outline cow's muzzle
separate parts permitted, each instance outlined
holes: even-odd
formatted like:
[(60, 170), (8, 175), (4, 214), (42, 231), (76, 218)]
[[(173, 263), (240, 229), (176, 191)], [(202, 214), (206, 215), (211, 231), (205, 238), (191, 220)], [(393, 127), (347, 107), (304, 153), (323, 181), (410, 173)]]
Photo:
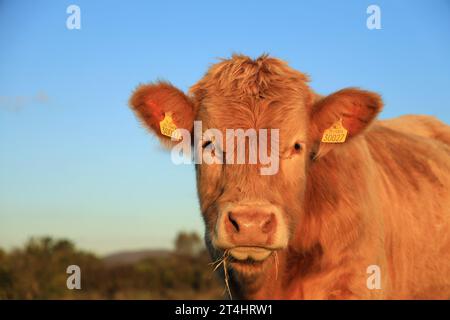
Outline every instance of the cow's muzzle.
[(284, 248), (287, 244), (287, 227), (280, 210), (275, 206), (269, 204), (261, 205), (252, 204), (238, 205), (228, 203), (221, 207), (216, 225), (215, 235), (213, 238), (213, 244), (217, 249), (227, 250), (232, 257), (237, 260), (248, 260), (261, 261), (265, 259), (275, 250)]

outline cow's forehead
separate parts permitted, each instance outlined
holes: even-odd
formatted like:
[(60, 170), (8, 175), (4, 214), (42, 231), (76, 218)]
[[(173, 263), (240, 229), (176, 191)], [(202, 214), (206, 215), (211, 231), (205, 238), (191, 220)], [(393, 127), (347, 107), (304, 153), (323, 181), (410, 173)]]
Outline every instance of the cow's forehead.
[(201, 120), (206, 128), (215, 128), (221, 130), (242, 128), (246, 129), (250, 128), (259, 129), (263, 128), (280, 130), (280, 136), (295, 134), (306, 127), (307, 110), (305, 104), (311, 94), (307, 84), (308, 78), (303, 74), (289, 67), (284, 61), (266, 56), (253, 60), (245, 56), (234, 56), (230, 59), (225, 60), (211, 67), (203, 78), (189, 90), (197, 106), (197, 120)]
[(214, 126), (218, 128), (226, 127), (227, 128), (253, 128), (257, 129), (264, 128), (279, 128), (288, 123), (293, 119), (300, 123), (306, 119), (306, 109), (301, 99), (281, 100), (268, 100), (249, 97), (248, 99), (236, 100), (217, 97), (216, 98), (206, 99), (199, 108), (198, 115), (198, 120), (205, 121), (207, 126)]
[(241, 101), (222, 99), (207, 99), (200, 107), (197, 114), (197, 120), (201, 121), (203, 130), (214, 128), (219, 130), (224, 133), (229, 129), (253, 129), (257, 130), (262, 129), (277, 129), (279, 134), (280, 139), (283, 144), (289, 144), (293, 140), (306, 141), (308, 124), (307, 113), (305, 108), (301, 101), (285, 101), (258, 99), (248, 99)]

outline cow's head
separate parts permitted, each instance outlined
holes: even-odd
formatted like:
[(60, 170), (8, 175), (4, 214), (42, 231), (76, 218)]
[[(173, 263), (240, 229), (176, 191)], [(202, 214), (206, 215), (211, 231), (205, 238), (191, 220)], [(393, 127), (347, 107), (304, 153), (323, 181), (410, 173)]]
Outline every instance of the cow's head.
[[(230, 164), (196, 164), (198, 194), (206, 227), (206, 241), (213, 257), (218, 258), (225, 252), (229, 254), (230, 267), (242, 277), (258, 274), (272, 264), (275, 251), (285, 249), (293, 238), (298, 223), (304, 213), (305, 192), (310, 168), (330, 151), (343, 145), (321, 143), (324, 131), (340, 120), (348, 132), (345, 144), (362, 132), (381, 110), (382, 102), (377, 94), (352, 88), (341, 90), (328, 96), (319, 96), (310, 89), (305, 75), (292, 69), (280, 60), (264, 56), (254, 60), (244, 56), (234, 56), (211, 67), (205, 76), (185, 94), (168, 83), (158, 83), (138, 86), (129, 103), (143, 123), (169, 147), (177, 143), (161, 133), (160, 122), (169, 114), (177, 128), (183, 128), (193, 133), (194, 121), (201, 121), (202, 130), (217, 129), (226, 137), (226, 129), (279, 129), (277, 139), (268, 139), (268, 149), (278, 151), (279, 169), (275, 174), (261, 174), (262, 163)], [(196, 136), (192, 142), (193, 146), (225, 154), (233, 153), (228, 144), (210, 139)]]

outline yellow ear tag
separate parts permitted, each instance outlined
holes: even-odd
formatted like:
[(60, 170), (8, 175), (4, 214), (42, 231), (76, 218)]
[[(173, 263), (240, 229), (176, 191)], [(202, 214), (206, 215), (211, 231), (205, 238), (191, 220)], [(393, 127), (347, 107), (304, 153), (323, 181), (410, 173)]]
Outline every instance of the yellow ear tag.
[(348, 131), (348, 130), (344, 128), (342, 123), (342, 119), (340, 119), (329, 128), (325, 130), (321, 141), (324, 143), (344, 143), (346, 139)]
[(178, 128), (177, 127), (174, 122), (172, 117), (172, 113), (168, 112), (170, 113), (166, 113), (164, 118), (160, 123), (160, 130), (162, 134), (171, 138), (174, 133), (173, 137), (177, 140), (181, 140), (181, 134), (177, 131), (175, 135), (174, 131)]

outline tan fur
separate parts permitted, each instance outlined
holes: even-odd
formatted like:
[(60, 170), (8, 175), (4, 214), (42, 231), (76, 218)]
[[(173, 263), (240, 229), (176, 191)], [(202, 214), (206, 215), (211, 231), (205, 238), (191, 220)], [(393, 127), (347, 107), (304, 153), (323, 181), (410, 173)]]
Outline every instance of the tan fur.
[[(154, 131), (159, 134), (154, 115), (162, 110), (173, 111), (178, 126), (191, 130), (193, 118), (203, 121), (203, 129), (250, 128), (280, 128), (280, 172), (273, 176), (260, 176), (257, 165), (200, 165), (196, 166), (199, 200), (206, 227), (206, 241), (213, 258), (223, 257), (223, 252), (212, 244), (220, 206), (229, 203), (265, 201), (281, 209), (289, 227), (289, 245), (258, 265), (230, 264), (231, 287), (235, 297), (254, 299), (381, 299), (450, 298), (450, 127), (434, 118), (425, 116), (407, 116), (385, 121), (374, 120), (382, 108), (381, 97), (374, 93), (353, 88), (345, 89), (324, 97), (315, 93), (307, 84), (308, 78), (280, 60), (264, 56), (254, 60), (244, 56), (234, 56), (213, 66), (203, 78), (191, 88), (189, 96), (181, 96), (177, 89), (157, 84), (140, 87), (130, 101), (137, 114)], [(320, 143), (322, 132), (340, 118), (349, 132), (347, 142), (337, 145)], [(381, 267), (382, 289), (367, 289), (367, 268), (370, 264)], [(300, 152), (293, 149), (294, 143), (301, 143), (303, 148)]]

